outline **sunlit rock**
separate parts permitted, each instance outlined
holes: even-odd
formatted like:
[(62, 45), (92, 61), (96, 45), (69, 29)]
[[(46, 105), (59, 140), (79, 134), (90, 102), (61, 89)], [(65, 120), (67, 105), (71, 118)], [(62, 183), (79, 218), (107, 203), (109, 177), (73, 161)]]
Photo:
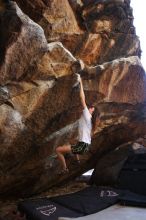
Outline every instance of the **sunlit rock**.
[[(87, 77), (83, 76), (85, 78), (84, 83), (85, 81), (85, 88), (87, 88), (99, 92), (99, 93), (104, 95), (104, 101), (129, 103), (133, 104), (145, 102), (146, 100), (146, 77), (145, 72), (140, 61), (138, 57), (132, 56), (131, 58), (130, 56), (127, 58), (122, 58), (111, 61), (113, 62), (108, 62), (101, 65), (96, 65), (98, 66), (88, 68), (86, 72)], [(91, 80), (86, 80), (89, 79)]]

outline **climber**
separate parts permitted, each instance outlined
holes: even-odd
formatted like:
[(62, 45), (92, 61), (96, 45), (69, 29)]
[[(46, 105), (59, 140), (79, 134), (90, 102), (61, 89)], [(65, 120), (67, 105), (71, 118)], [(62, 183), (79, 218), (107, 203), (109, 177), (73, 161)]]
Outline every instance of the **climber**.
[(79, 159), (79, 154), (82, 154), (88, 151), (91, 143), (91, 135), (94, 131), (96, 122), (97, 115), (97, 111), (96, 107), (92, 105), (88, 107), (87, 107), (85, 99), (85, 95), (84, 93), (83, 86), (81, 78), (79, 74), (77, 74), (77, 80), (80, 86), (80, 96), (81, 102), (83, 109), (82, 114), (79, 120), (78, 129), (78, 141), (76, 145), (66, 144), (62, 146), (58, 146), (56, 149), (56, 151), (57, 157), (62, 167), (62, 169), (60, 172), (60, 174), (64, 174), (69, 172), (69, 170), (67, 167), (66, 161), (64, 155), (64, 154), (68, 153), (72, 153), (76, 155), (78, 161)]

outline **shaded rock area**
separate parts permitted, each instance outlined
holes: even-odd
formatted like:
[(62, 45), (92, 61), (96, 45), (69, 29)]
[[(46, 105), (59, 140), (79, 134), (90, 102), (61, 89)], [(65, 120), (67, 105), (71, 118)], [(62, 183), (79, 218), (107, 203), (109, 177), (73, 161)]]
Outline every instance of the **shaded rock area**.
[[(57, 187), (74, 179), (89, 169), (94, 168), (98, 160), (119, 146), (130, 141), (135, 142), (139, 137), (145, 146), (146, 124), (146, 81), (145, 72), (140, 61), (141, 48), (139, 40), (135, 33), (135, 29), (133, 25), (133, 16), (129, 1), (79, 1), (75, 0), (49, 1), (44, 0), (24, 1), (7, 1), (0, 0), (0, 7), (0, 90), (0, 138), (1, 142), (0, 149), (0, 196), (1, 200), (29, 197), (47, 191), (53, 187)], [(67, 162), (70, 172), (63, 176), (58, 176), (59, 164), (54, 153), (56, 147), (67, 142), (74, 143), (77, 139), (77, 125), (81, 112), (81, 105), (79, 97), (79, 87), (74, 86), (77, 82), (76, 76), (72, 69), (72, 65), (78, 59), (82, 59), (86, 67), (80, 72), (83, 82), (87, 104), (95, 103), (100, 114), (100, 123), (96, 127), (90, 152), (81, 156), (81, 165), (76, 164), (74, 155), (67, 155)], [(116, 162), (113, 156), (111, 160)]]
[(96, 183), (98, 185), (108, 185), (117, 186), (118, 184), (118, 180), (120, 172), (121, 171), (124, 164), (129, 156), (133, 156), (137, 154), (142, 154), (146, 153), (146, 148), (140, 144), (139, 143), (138, 144), (139, 140), (136, 140), (137, 142), (129, 142), (125, 144), (121, 145), (117, 148), (110, 152), (104, 156), (97, 162), (96, 167), (92, 175), (90, 180), (90, 184)]

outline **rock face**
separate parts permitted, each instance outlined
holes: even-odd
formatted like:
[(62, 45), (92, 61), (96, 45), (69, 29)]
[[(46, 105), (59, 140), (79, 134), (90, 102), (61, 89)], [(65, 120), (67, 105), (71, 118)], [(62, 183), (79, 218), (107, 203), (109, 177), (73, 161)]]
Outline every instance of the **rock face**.
[[(95, 65), (110, 61), (122, 57), (136, 56), (140, 56), (141, 51), (139, 42), (138, 38), (135, 34), (135, 29), (133, 25), (133, 19), (132, 10), (129, 5), (127, 1), (122, 2), (112, 1), (92, 1), (88, 3), (75, 0), (75, 1), (69, 0), (71, 1), (64, 0), (59, 2), (54, 0), (45, 2), (41, 0), (34, 1), (33, 5), (28, 1), (26, 0), (25, 7), (22, 2), (23, 1), (17, 0), (17, 2), (24, 10), (28, 15), (40, 24), (43, 28), (48, 42), (57, 41), (61, 41), (65, 47), (71, 51), (74, 56), (83, 60), (86, 64), (91, 65)], [(43, 5), (43, 10), (38, 5)], [(34, 17), (32, 11), (35, 11), (35, 15)], [(26, 7), (27, 5), (31, 5), (27, 8)], [(38, 11), (39, 13), (38, 17), (37, 15)]]
[(96, 165), (96, 168), (93, 173), (90, 180), (90, 183), (95, 183), (100, 186), (103, 185), (107, 186), (108, 185), (113, 185), (117, 186), (118, 184), (118, 180), (120, 172), (122, 169), (124, 164), (128, 158), (128, 157), (140, 154), (145, 154), (146, 152), (146, 148), (139, 144), (139, 143), (130, 142), (125, 144), (124, 144), (115, 149), (108, 154), (104, 156), (100, 159), (99, 160)]
[[(94, 90), (103, 95), (104, 99), (104, 101), (109, 102), (118, 102), (135, 104), (144, 102), (146, 97), (146, 90), (145, 86), (146, 84), (146, 80), (145, 73), (138, 57), (136, 56), (131, 57), (131, 56), (127, 58), (122, 58), (114, 60), (113, 61), (104, 63), (104, 64), (92, 67), (86, 69), (85, 74), (86, 74), (85, 83), (88, 90)], [(84, 80), (84, 76), (83, 74), (83, 78)], [(90, 82), (89, 84), (89, 80), (90, 78)]]
[[(24, 1), (16, 0), (17, 3), (0, 1), (0, 26), (1, 30), (0, 37), (0, 136), (1, 143), (0, 150), (0, 197), (5, 197), (27, 196), (44, 191), (49, 188), (79, 175), (83, 172), (91, 168), (96, 164), (96, 160), (121, 144), (134, 140), (145, 135), (146, 127), (145, 103), (146, 97), (146, 83), (145, 72), (140, 62), (140, 45), (133, 26), (133, 18), (131, 9), (128, 1), (72, 1), (54, 1), (36, 0), (32, 2), (28, 0)], [(96, 104), (100, 113), (101, 120), (94, 135), (90, 153), (81, 156), (81, 166), (76, 169), (73, 156), (67, 160), (70, 171), (69, 175), (61, 176), (56, 175), (60, 165), (54, 156), (54, 151), (57, 146), (68, 142), (74, 143), (77, 138), (77, 121), (81, 113), (81, 105), (79, 97), (79, 88), (74, 86), (77, 81), (76, 76), (72, 70), (72, 65), (78, 58), (82, 59), (86, 65), (84, 70), (80, 73), (82, 77), (86, 98), (88, 104), (92, 102)]]

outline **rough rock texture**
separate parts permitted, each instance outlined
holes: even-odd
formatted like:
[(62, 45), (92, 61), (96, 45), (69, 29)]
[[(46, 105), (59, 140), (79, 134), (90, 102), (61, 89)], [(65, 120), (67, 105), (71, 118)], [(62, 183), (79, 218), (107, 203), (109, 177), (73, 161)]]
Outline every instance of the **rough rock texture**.
[[(35, 19), (43, 28), (45, 32), (46, 37), (49, 42), (56, 41), (61, 41), (65, 47), (71, 51), (73, 55), (77, 57), (82, 59), (86, 64), (91, 65), (101, 64), (104, 62), (110, 61), (117, 58), (123, 57), (134, 56), (132, 55), (140, 56), (141, 51), (138, 37), (135, 34), (135, 29), (133, 25), (133, 16), (131, 7), (127, 1), (122, 2), (120, 1), (96, 1), (87, 3), (75, 0), (66, 1), (59, 1), (59, 3), (55, 0), (46, 2), (41, 13), (42, 17), (38, 16), (37, 18), (38, 8), (41, 10), (41, 7), (38, 6), (38, 2), (42, 5), (42, 0), (39, 1), (34, 0), (33, 6), (36, 12)], [(17, 0), (17, 2), (31, 18), (34, 18), (32, 11), (32, 3), (28, 0), (27, 0), (25, 5), (31, 5), (28, 10), (23, 4), (21, 0)]]
[[(146, 127), (145, 115), (146, 85), (145, 73), (140, 61), (140, 45), (133, 26), (133, 19), (128, 1), (89, 1), (79, 1), (75, 0), (65, 1), (43, 1), (39, 0), (31, 1), (17, 1), (18, 5), (14, 2), (6, 3), (0, 2), (0, 45), (0, 138), (1, 142), (0, 149), (0, 198), (26, 196), (44, 191), (53, 186), (67, 181), (94, 167), (96, 160), (109, 151), (128, 141), (132, 141), (145, 135)], [(81, 166), (76, 169), (73, 154), (67, 161), (70, 171), (68, 175), (58, 177), (59, 164), (54, 155), (54, 150), (57, 146), (69, 142), (74, 143), (77, 138), (77, 121), (81, 113), (81, 104), (79, 98), (79, 87), (73, 87), (78, 80), (72, 70), (72, 65), (80, 57), (86, 64), (85, 69), (81, 72), (87, 103), (95, 103), (98, 107), (100, 113), (101, 121), (95, 132), (90, 154), (81, 156)]]
[(0, 81), (3, 86), (11, 81), (24, 79), (27, 74), (28, 68), (30, 68), (30, 65), (41, 58), (42, 54), (47, 46), (47, 42), (43, 33), (43, 29), (23, 14), (21, 10), (14, 3), (12, 6), (7, 8), (7, 9), (1, 16), (1, 23), (0, 23), (2, 31), (1, 33), (2, 43), (1, 54), (2, 52), (1, 61), (1, 68)]
[(28, 14), (30, 18), (36, 22), (40, 20), (42, 17), (43, 12), (49, 4), (49, 1), (45, 0), (34, 0), (32, 4), (32, 1), (29, 0), (24, 2), (23, 0), (18, 0), (18, 1), (16, 0), (16, 1), (20, 7), (21, 8), (23, 9), (24, 13)]
[(41, 0), (35, 0), (33, 3), (29, 0), (24, 3), (24, 2), (20, 0), (16, 0), (16, 1), (21, 8), (24, 8), (24, 12), (30, 16), (34, 21), (36, 21), (41, 24), (45, 31), (47, 35), (52, 36), (58, 36), (58, 33), (76, 33), (80, 32), (80, 27), (79, 29), (78, 24), (73, 11), (68, 1), (69, 0), (60, 0), (59, 2), (56, 0), (51, 1)]
[(85, 86), (86, 89), (90, 91), (96, 91), (101, 94), (104, 98), (104, 101), (129, 103), (134, 104), (144, 102), (146, 99), (146, 79), (145, 72), (142, 66), (138, 57), (136, 56), (130, 56), (127, 58), (122, 58), (111, 61), (112, 62), (103, 63), (103, 65), (99, 65), (92, 67), (87, 68), (84, 72), (83, 75), (84, 82)]

